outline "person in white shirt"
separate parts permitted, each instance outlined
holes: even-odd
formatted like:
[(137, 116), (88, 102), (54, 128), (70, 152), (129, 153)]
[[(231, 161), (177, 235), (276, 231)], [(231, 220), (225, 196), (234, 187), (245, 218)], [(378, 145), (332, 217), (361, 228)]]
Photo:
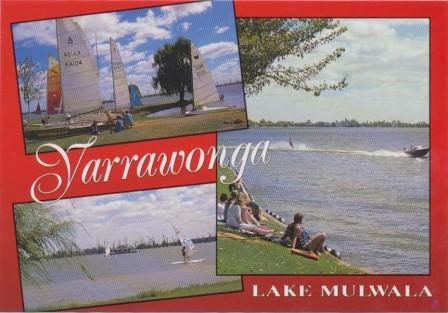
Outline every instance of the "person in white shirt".
[(222, 193), (219, 198), (219, 200), (217, 204), (217, 220), (221, 220), (222, 222), (224, 219), (224, 212), (226, 203), (228, 199), (227, 194)]
[(243, 194), (239, 194), (235, 203), (229, 207), (226, 220), (227, 225), (233, 227), (237, 228), (241, 230), (253, 232), (259, 234), (269, 234), (274, 232), (274, 230), (261, 228), (257, 225), (244, 223), (241, 216), (241, 210), (242, 212), (241, 206), (245, 206), (245, 202), (246, 198)]

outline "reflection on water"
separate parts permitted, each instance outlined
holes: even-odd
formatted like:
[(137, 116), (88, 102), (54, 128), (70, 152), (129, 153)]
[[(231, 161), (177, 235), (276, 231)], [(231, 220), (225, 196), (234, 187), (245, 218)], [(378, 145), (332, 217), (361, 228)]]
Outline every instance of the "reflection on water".
[[(320, 231), (328, 234), (330, 247), (340, 250), (344, 259), (353, 264), (381, 273), (429, 273), (429, 158), (414, 159), (402, 152), (402, 148), (417, 144), (428, 145), (429, 129), (377, 128), (254, 128), (235, 132), (219, 134), (219, 143), (228, 146), (235, 146), (243, 142), (256, 142), (270, 139), (271, 159), (268, 165), (247, 167), (244, 176), (248, 188), (262, 207), (273, 210), (291, 222), (295, 212), (303, 212), (305, 216), (304, 225), (312, 232)], [(288, 144), (291, 136), (294, 143), (294, 150)]]
[(48, 260), (46, 267), (48, 280), (33, 283), (27, 280), (23, 280), (23, 289), (25, 306), (27, 310), (48, 306), (73, 306), (72, 304), (82, 305), (93, 301), (103, 301), (135, 295), (141, 292), (153, 289), (172, 289), (185, 286), (223, 281), (235, 280), (235, 277), (217, 277), (215, 263), (216, 259), (215, 252), (215, 242), (209, 243), (196, 244), (197, 252), (192, 259), (206, 258), (206, 262), (174, 265), (170, 263), (182, 260), (180, 247), (174, 247), (140, 250), (136, 253), (117, 255), (106, 257), (98, 255), (83, 256)]

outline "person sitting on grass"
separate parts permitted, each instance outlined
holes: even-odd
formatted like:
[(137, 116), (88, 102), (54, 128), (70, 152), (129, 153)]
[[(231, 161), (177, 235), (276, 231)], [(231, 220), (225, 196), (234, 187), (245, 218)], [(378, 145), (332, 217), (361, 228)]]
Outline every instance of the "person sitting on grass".
[(242, 212), (241, 206), (245, 206), (245, 197), (242, 193), (237, 196), (237, 202), (230, 206), (227, 214), (226, 224), (231, 227), (236, 228), (243, 231), (249, 231), (258, 234), (264, 235), (273, 233), (274, 231), (270, 229), (261, 228), (259, 224), (250, 224), (244, 223), (241, 216)]
[(326, 233), (318, 233), (312, 236), (309, 235), (302, 226), (303, 218), (304, 217), (302, 213), (296, 213), (294, 216), (294, 222), (288, 225), (281, 239), (284, 242), (289, 239), (291, 243), (291, 248), (295, 249), (299, 249), (311, 251), (319, 255), (324, 251), (324, 243), (327, 238)]
[(96, 120), (94, 120), (91, 125), (90, 128), (90, 133), (93, 135), (97, 135), (101, 134), (98, 129), (98, 125), (96, 124), (98, 124)]
[(237, 196), (238, 194), (236, 192), (232, 192), (231, 191), (230, 196), (227, 200), (224, 207), (223, 217), (225, 222), (227, 220), (227, 216), (229, 208), (236, 202)]
[(219, 200), (217, 204), (217, 219), (221, 221), (225, 220), (224, 219), (224, 212), (226, 203), (228, 199), (228, 198), (227, 194), (223, 193), (222, 193), (219, 198)]
[(132, 128), (133, 126), (133, 116), (131, 112), (129, 111), (125, 111), (125, 116), (124, 114), (125, 120), (125, 122), (128, 128)]
[(124, 128), (124, 122), (122, 117), (120, 116), (118, 116), (115, 122), (115, 126), (113, 130), (112, 132), (111, 130), (111, 133), (114, 132), (116, 133), (122, 131)]

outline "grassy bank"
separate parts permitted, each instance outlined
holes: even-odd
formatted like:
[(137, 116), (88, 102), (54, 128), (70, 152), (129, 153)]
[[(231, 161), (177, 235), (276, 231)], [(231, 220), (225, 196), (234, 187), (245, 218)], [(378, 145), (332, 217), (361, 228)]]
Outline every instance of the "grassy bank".
[[(226, 227), (218, 225), (217, 254), (217, 273), (223, 275), (260, 274), (362, 274), (366, 272), (340, 260), (327, 253), (322, 254), (319, 260), (315, 261), (307, 258), (291, 254), (288, 249), (277, 243), (266, 241), (256, 237), (249, 237), (237, 231), (233, 231)], [(269, 227), (275, 230), (277, 234), (282, 234), (286, 226), (264, 212), (263, 213), (264, 223)], [(231, 170), (218, 167), (218, 177), (224, 175), (231, 179), (235, 176)], [(229, 193), (228, 186), (223, 184), (218, 181), (218, 196), (222, 193)]]
[[(149, 118), (145, 116), (149, 113), (142, 112), (135, 114), (135, 124), (133, 128), (117, 133), (111, 133), (106, 131), (99, 135), (95, 146), (116, 143), (121, 143), (183, 135), (245, 128), (246, 126), (246, 114), (244, 109), (231, 109), (226, 111), (221, 111), (200, 115), (181, 117), (177, 116), (171, 117)], [(57, 144), (63, 148), (66, 148), (74, 143), (80, 143), (87, 142), (91, 136), (90, 133), (62, 138), (33, 140), (27, 141), (26, 146), (27, 153), (34, 153), (38, 147), (44, 143), (51, 142)], [(243, 122), (234, 124), (235, 120), (240, 120)]]
[(64, 309), (105, 305), (143, 301), (183, 297), (187, 296), (202, 295), (234, 291), (242, 291), (242, 283), (240, 278), (236, 280), (219, 282), (208, 284), (197, 284), (186, 287), (181, 287), (169, 290), (163, 290), (153, 289), (142, 292), (133, 296), (112, 299), (107, 301), (100, 301), (85, 303), (68, 303), (64, 305), (57, 305), (45, 307), (33, 308), (26, 308), (26, 310), (36, 311), (40, 312), (53, 311)]

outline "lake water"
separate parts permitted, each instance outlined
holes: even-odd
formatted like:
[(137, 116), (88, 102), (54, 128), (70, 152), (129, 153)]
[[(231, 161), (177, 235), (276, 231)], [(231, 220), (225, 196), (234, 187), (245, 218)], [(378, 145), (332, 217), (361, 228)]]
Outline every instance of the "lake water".
[[(219, 86), (217, 87), (219, 95), (224, 95), (224, 100), (208, 104), (207, 107), (211, 108), (216, 107), (230, 107), (245, 108), (245, 102), (244, 97), (243, 86), (241, 83), (231, 84), (232, 85)], [(145, 105), (151, 104), (170, 103), (179, 100), (179, 96), (176, 95), (172, 96), (157, 96), (147, 97), (142, 99), (142, 103)], [(148, 117), (161, 117), (177, 115), (181, 114), (181, 108), (173, 108), (171, 109), (165, 110), (150, 114)], [(186, 106), (186, 111), (192, 110), (192, 105)], [(191, 94), (187, 93), (185, 96), (186, 99), (191, 99)]]
[[(49, 260), (46, 266), (47, 276), (52, 281), (40, 279), (39, 283), (23, 280), (23, 287), (25, 308), (29, 310), (50, 305), (63, 307), (67, 306), (71, 307), (73, 303), (81, 304), (96, 301), (105, 301), (117, 298), (132, 296), (144, 291), (148, 291), (152, 289), (172, 289), (191, 285), (233, 280), (237, 277), (216, 277), (216, 246), (213, 242), (209, 243), (196, 244), (196, 248), (198, 252), (193, 255), (192, 259), (206, 258), (205, 262), (186, 264), (171, 264), (171, 262), (182, 261), (181, 247), (172, 247), (140, 250), (136, 253), (118, 255), (114, 255), (106, 258), (102, 255), (95, 255), (56, 259)], [(84, 266), (85, 272), (80, 266)]]
[[(244, 180), (249, 191), (262, 208), (273, 210), (290, 222), (297, 211), (304, 213), (304, 227), (312, 233), (319, 231), (327, 233), (329, 246), (340, 251), (343, 259), (350, 263), (377, 273), (429, 273), (429, 158), (410, 158), (400, 150), (411, 145), (429, 145), (429, 130), (414, 128), (251, 128), (251, 129), (219, 134), (219, 143), (228, 146), (235, 146), (243, 142), (257, 142), (261, 140), (271, 140), (271, 159), (268, 165), (249, 166), (244, 173)], [(291, 151), (288, 141), (291, 136), (296, 147)]]

